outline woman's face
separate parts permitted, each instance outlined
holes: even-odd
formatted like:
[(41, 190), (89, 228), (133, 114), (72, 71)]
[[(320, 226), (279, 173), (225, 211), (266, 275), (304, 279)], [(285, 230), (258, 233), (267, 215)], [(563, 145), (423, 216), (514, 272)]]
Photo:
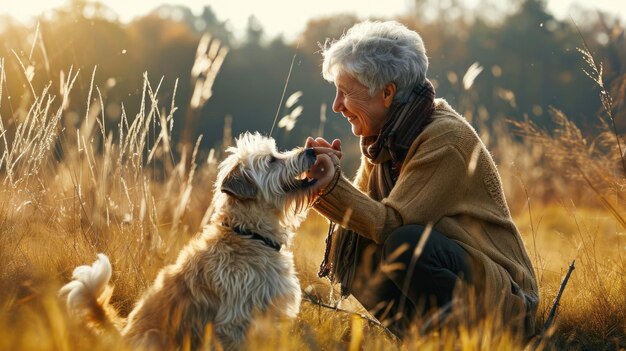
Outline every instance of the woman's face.
[(340, 73), (335, 77), (336, 95), (333, 104), (333, 111), (337, 112), (341, 112), (343, 116), (347, 118), (352, 127), (352, 131), (355, 136), (362, 136), (364, 137), (378, 135), (384, 125), (387, 118), (388, 111), (395, 94), (395, 85), (391, 84), (375, 93), (374, 96), (370, 96), (368, 88), (362, 84), (356, 79), (348, 74), (344, 73)]

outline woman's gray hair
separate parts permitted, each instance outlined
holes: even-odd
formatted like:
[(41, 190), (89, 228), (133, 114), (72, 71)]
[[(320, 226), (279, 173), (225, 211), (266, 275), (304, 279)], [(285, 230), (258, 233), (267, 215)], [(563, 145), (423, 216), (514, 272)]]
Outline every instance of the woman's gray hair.
[(414, 31), (395, 21), (380, 22), (364, 21), (353, 26), (338, 40), (333, 41), (327, 40), (322, 49), (323, 60), (322, 73), (324, 79), (334, 83), (337, 75), (343, 72), (352, 76), (369, 89), (369, 94), (373, 95), (387, 84), (392, 82), (396, 84), (397, 90), (395, 101), (402, 101), (406, 99), (415, 85), (420, 84), (425, 81), (428, 64), (428, 60), (422, 38)]

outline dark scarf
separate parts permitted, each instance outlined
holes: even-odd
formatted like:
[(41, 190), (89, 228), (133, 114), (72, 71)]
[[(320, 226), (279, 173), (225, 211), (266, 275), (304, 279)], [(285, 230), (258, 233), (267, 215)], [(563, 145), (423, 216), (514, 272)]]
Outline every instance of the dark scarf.
[[(361, 146), (362, 152), (374, 165), (366, 190), (372, 199), (379, 201), (388, 196), (396, 181), (409, 148), (417, 137), (431, 121), (431, 117), (435, 107), (434, 103), (435, 91), (430, 81), (426, 79), (424, 83), (413, 88), (407, 102), (393, 102), (389, 112), (389, 117), (378, 136), (361, 137)], [(357, 267), (359, 252), (373, 242), (348, 229), (338, 228), (335, 232), (335, 225), (331, 222), (326, 240), (326, 250), (318, 275), (322, 277), (328, 276), (331, 281), (340, 282), (343, 296), (348, 295)]]

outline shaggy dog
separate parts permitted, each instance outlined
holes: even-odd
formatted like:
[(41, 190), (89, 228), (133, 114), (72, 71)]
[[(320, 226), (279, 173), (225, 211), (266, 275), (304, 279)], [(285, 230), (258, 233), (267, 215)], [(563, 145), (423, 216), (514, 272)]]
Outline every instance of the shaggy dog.
[(78, 266), (73, 273), (73, 280), (59, 291), (65, 297), (69, 310), (78, 313), (85, 321), (101, 327), (116, 327), (132, 347), (156, 349), (178, 349), (188, 340), (192, 349), (202, 346), (206, 332), (210, 326), (224, 347), (231, 349), (240, 346), (255, 313), (273, 311), (289, 317), (296, 317), (300, 307), (301, 291), (294, 267), (293, 256), (288, 247), (294, 231), (304, 217), (310, 200), (314, 182), (301, 176), (317, 162), (313, 150), (301, 148), (282, 153), (277, 152), (274, 140), (257, 134), (245, 133), (236, 142), (236, 147), (229, 148), (230, 155), (220, 164), (213, 202), (215, 211), (211, 218), (211, 223), (181, 251), (175, 263), (162, 269), (155, 280), (124, 321), (108, 302), (113, 289), (108, 285), (112, 270), (107, 256), (99, 253), (97, 261), (90, 266)]

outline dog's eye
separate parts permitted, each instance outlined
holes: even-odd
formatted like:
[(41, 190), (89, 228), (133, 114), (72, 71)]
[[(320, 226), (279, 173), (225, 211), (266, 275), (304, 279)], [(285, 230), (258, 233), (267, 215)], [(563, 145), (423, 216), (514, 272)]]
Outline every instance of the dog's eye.
[(272, 163), (276, 162), (278, 159), (274, 156), (270, 156), (269, 158), (269, 162)]

